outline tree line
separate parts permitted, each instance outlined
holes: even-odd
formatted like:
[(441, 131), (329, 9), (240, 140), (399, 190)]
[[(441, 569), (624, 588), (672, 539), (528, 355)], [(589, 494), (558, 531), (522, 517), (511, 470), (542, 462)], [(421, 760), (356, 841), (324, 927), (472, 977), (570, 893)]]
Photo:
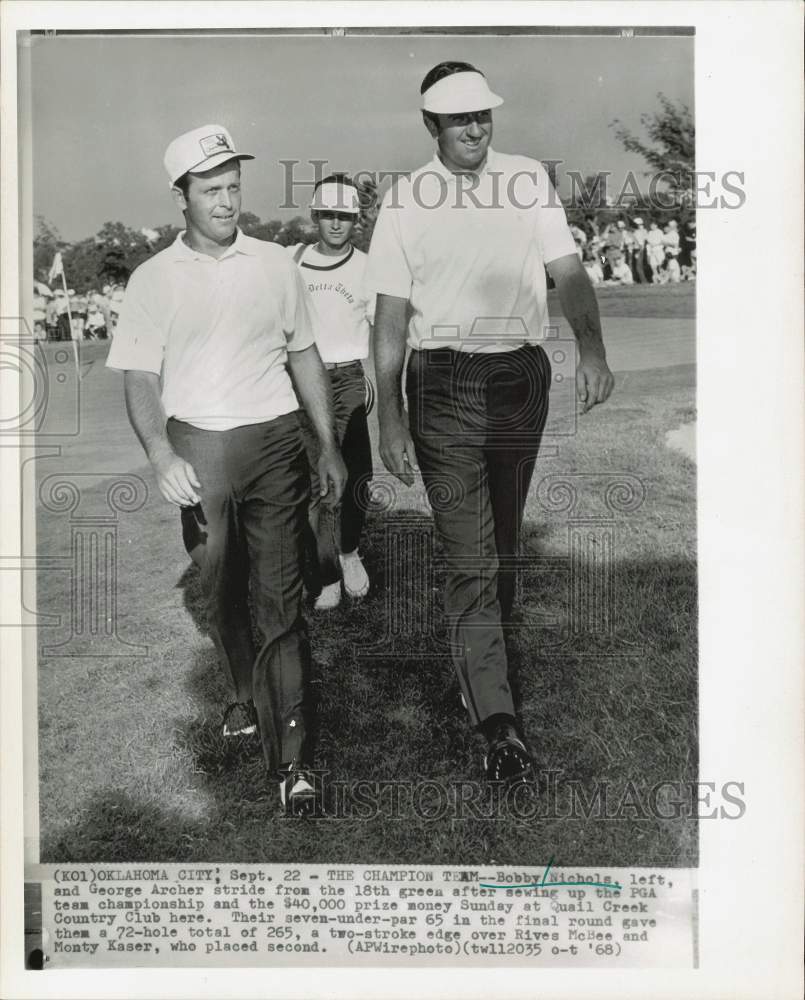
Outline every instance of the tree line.
[[(609, 204), (606, 172), (588, 172), (571, 202), (566, 192), (559, 190), (559, 196), (565, 202), (569, 221), (580, 224), (592, 213), (600, 225), (615, 221), (626, 214), (656, 217), (661, 223), (673, 217), (683, 221), (693, 210), (692, 201), (695, 184), (695, 126), (690, 108), (659, 94), (660, 110), (641, 116), (641, 125), (647, 138), (637, 136), (617, 119), (611, 123), (615, 136), (626, 151), (640, 155), (650, 168), (645, 174), (664, 175), (663, 192), (675, 207), (662, 208), (636, 189), (627, 203)], [(54, 226), (40, 215), (35, 220), (33, 268), (35, 279), (45, 282), (56, 252), (61, 252), (68, 283), (80, 294), (107, 284), (126, 283), (133, 270), (148, 258), (171, 244), (180, 230), (174, 224), (164, 224), (146, 232), (131, 228), (120, 222), (106, 222), (94, 236), (72, 243), (63, 240)], [(316, 237), (309, 219), (300, 215), (284, 223), (278, 220), (262, 221), (256, 214), (246, 211), (241, 214), (239, 224), (244, 233), (255, 238), (284, 245), (315, 242)], [(360, 186), (361, 213), (352, 241), (359, 249), (368, 250), (377, 211), (377, 193), (371, 181), (366, 179)]]

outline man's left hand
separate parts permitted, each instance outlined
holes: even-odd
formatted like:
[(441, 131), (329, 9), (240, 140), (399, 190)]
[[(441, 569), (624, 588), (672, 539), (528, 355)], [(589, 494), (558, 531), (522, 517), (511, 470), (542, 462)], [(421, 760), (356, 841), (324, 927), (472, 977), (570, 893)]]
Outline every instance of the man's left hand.
[(318, 462), (318, 470), (320, 486), (320, 494), (322, 498), (328, 497), (328, 503), (334, 506), (340, 502), (346, 483), (348, 474), (345, 464), (337, 447), (331, 446), (321, 450)]
[(576, 373), (577, 396), (582, 405), (582, 412), (586, 412), (596, 405), (605, 402), (609, 397), (614, 386), (614, 378), (605, 359), (595, 355), (581, 356)]

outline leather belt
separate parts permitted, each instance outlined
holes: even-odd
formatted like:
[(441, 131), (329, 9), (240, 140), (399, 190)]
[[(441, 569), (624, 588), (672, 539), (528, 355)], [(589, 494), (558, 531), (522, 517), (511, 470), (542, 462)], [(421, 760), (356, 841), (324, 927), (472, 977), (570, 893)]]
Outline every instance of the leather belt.
[(349, 361), (330, 363), (323, 363), (325, 369), (329, 371), (335, 369), (353, 366), (361, 362), (357, 360), (353, 360)]

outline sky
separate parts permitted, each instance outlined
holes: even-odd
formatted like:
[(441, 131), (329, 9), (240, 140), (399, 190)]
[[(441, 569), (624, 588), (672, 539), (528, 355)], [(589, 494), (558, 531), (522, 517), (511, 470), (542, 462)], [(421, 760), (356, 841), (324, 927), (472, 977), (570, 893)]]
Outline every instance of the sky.
[(292, 177), (305, 182), (315, 177), (311, 160), (325, 160), (330, 170), (409, 171), (431, 158), (434, 146), (421, 121), (419, 86), (428, 69), (444, 59), (460, 59), (479, 67), (505, 103), (495, 111), (493, 146), (501, 151), (560, 161), (560, 193), (570, 191), (563, 170), (611, 171), (616, 193), (630, 169), (643, 181), (644, 160), (621, 149), (610, 123), (616, 118), (640, 133), (640, 114), (658, 109), (657, 92), (693, 107), (693, 37), (424, 36), (238, 35), (110, 35), (39, 37), (33, 38), (31, 101), (34, 214), (44, 216), (68, 242), (94, 234), (108, 220), (138, 228), (182, 221), (170, 198), (162, 161), (166, 145), (178, 134), (209, 122), (228, 126), (237, 148), (258, 158), (243, 167), (243, 207), (265, 220), (305, 214), (309, 188), (293, 188), (300, 207), (283, 209), (291, 171), (281, 161), (299, 160)]

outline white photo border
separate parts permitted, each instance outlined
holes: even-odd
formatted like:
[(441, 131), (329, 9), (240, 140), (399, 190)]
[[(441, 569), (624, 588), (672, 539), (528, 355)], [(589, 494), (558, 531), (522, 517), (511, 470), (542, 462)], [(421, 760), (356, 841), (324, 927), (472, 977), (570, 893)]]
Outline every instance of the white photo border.
[[(406, 969), (316, 971), (313, 983), (303, 970), (133, 970), (129, 972), (22, 972), (23, 795), (21, 759), (23, 699), (21, 630), (0, 629), (2, 729), (2, 881), (2, 994), (15, 997), (346, 996), (431, 996), (670, 997), (799, 997), (802, 920), (802, 649), (803, 577), (802, 99), (801, 6), (793, 2), (505, 3), (229, 3), (4, 3), (2, 7), (2, 260), (0, 316), (20, 316), (19, 264), (28, 235), (18, 225), (16, 65), (17, 29), (180, 29), (342, 25), (476, 24), (617, 25), (694, 25), (696, 32), (697, 161), (699, 170), (742, 170), (748, 198), (740, 210), (699, 212), (697, 253), (704, 263), (697, 281), (701, 775), (744, 782), (747, 811), (741, 821), (702, 821), (699, 890), (701, 967), (697, 970), (619, 971), (615, 977), (584, 970)], [(19, 456), (14, 448), (0, 448), (2, 557), (19, 552)], [(19, 580), (6, 572), (0, 575), (4, 608), (19, 608)], [(4, 371), (0, 388), (10, 410), (17, 389)]]

